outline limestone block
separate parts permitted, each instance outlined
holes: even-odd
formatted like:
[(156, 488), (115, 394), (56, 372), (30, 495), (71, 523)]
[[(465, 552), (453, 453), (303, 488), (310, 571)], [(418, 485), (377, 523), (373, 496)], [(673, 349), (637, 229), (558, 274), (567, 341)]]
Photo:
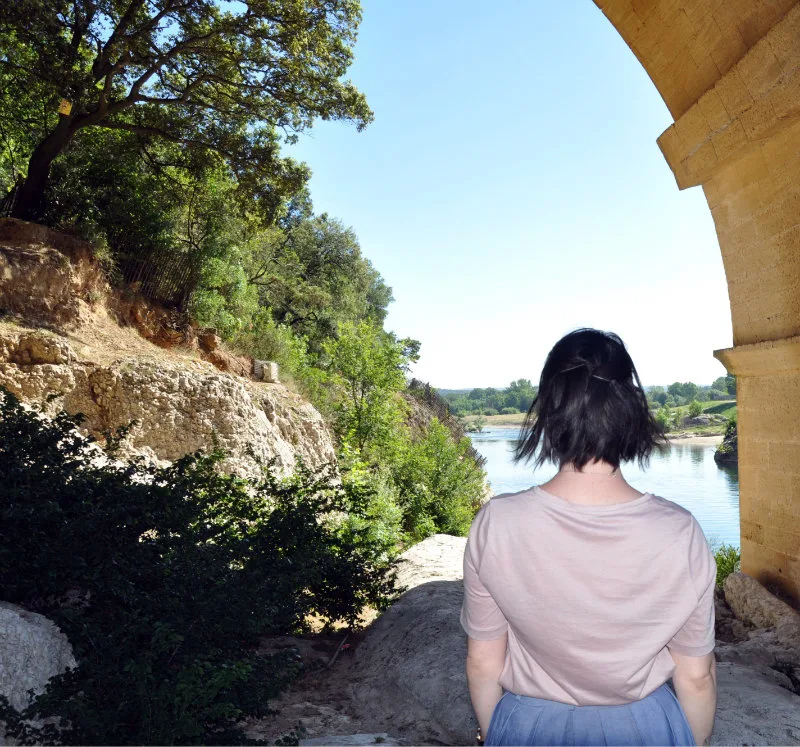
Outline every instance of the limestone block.
[(33, 690), (36, 695), (41, 694), (52, 677), (76, 666), (71, 647), (66, 637), (55, 624), (41, 615), (27, 611), (13, 604), (0, 602), (0, 693), (6, 696), (13, 707), (20, 712), (29, 705), (28, 690)]
[(254, 378), (258, 381), (262, 381), (270, 383), (279, 383), (279, 368), (277, 363), (269, 361), (254, 360), (253, 363)]

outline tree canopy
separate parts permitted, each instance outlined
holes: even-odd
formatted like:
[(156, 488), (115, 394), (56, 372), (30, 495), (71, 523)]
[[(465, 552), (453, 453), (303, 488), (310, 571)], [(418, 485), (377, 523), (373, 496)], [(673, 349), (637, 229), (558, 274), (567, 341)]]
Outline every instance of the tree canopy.
[[(93, 126), (128, 131), (146, 139), (158, 139), (220, 154), (238, 179), (245, 180), (254, 199), (270, 205), (273, 192), (293, 193), (306, 177), (304, 166), (279, 155), (280, 134), (291, 139), (318, 118), (350, 120), (360, 129), (373, 118), (364, 96), (348, 81), (341, 80), (351, 62), (360, 14), (359, 0), (249, 0), (233, 3), (202, 0), (18, 0), (0, 4), (0, 77), (4, 115), (0, 123), (4, 140), (27, 140), (29, 158), (26, 177), (16, 201), (15, 215), (29, 219), (38, 216), (51, 164), (79, 131)], [(59, 114), (60, 100), (68, 102)]]

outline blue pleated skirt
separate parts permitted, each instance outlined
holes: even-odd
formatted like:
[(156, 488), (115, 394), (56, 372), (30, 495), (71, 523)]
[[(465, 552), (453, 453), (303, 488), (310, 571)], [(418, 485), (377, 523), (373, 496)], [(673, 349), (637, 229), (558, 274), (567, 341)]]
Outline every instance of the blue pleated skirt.
[(675, 694), (667, 682), (641, 700), (622, 705), (606, 706), (574, 706), (558, 702), (506, 692), (495, 708), (484, 745), (695, 745), (693, 734)]

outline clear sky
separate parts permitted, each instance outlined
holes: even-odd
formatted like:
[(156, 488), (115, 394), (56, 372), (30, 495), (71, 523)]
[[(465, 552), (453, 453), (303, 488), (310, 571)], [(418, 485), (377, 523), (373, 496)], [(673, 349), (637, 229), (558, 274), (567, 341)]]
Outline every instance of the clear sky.
[(732, 345), (727, 286), (713, 222), (700, 187), (680, 192), (655, 140), (673, 122), (657, 91), (625, 42), (590, 0), (498, 0), (492, 4), (475, 0), (363, 0), (364, 15), (350, 76), (375, 111), (375, 122), (361, 133), (345, 123), (320, 123), (289, 152), (307, 162), (313, 171), (310, 187), (316, 213), (326, 212), (354, 228), (364, 251), (394, 291), (386, 328), (423, 343), (414, 375), (442, 388), (503, 387), (520, 376), (537, 380), (547, 351), (562, 334), (581, 325), (613, 330), (624, 339), (645, 384), (668, 384), (676, 380), (706, 384), (726, 372), (711, 351)]

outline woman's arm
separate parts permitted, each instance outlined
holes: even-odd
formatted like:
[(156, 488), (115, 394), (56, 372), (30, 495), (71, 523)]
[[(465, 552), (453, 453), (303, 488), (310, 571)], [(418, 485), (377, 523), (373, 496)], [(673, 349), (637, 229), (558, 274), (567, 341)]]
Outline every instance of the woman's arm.
[(486, 736), (493, 711), (503, 693), (499, 683), (499, 678), (505, 663), (507, 644), (507, 632), (500, 637), (492, 640), (479, 640), (468, 637), (468, 647), (466, 667), (468, 684), (473, 707), (479, 722), (482, 735)]
[(691, 727), (697, 745), (709, 745), (713, 728), (717, 699), (716, 670), (714, 652), (701, 656), (688, 656), (669, 651), (676, 665), (672, 678), (677, 697)]

